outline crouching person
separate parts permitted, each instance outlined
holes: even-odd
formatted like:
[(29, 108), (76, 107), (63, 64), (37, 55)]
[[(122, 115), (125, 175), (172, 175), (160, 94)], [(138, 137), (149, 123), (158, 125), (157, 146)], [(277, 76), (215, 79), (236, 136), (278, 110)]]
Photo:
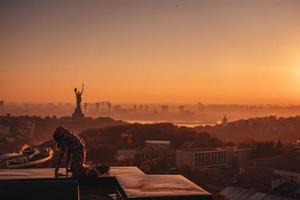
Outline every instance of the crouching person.
[(53, 138), (56, 142), (59, 149), (59, 155), (55, 168), (55, 177), (59, 176), (59, 169), (61, 162), (64, 157), (64, 156), (66, 152), (66, 174), (68, 174), (68, 172), (72, 172), (72, 177), (77, 178), (84, 176), (86, 165), (85, 167), (86, 155), (86, 151), (84, 142), (80, 137), (73, 134), (68, 130), (62, 127), (57, 127), (53, 135)]

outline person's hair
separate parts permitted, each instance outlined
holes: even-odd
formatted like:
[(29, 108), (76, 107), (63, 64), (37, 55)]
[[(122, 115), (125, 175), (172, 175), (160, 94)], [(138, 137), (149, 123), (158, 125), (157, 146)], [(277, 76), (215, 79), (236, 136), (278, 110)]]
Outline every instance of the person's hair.
[(70, 131), (66, 129), (60, 126), (61, 127), (57, 127), (53, 135), (53, 139), (57, 142), (61, 142), (62, 138), (63, 140), (64, 135), (71, 133), (69, 132)]

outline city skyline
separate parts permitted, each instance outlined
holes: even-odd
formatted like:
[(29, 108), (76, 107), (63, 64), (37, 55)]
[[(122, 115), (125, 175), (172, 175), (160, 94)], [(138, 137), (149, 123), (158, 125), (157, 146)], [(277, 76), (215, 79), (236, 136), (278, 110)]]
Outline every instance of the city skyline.
[(207, 200), (300, 199), (300, 0), (71, 0), (0, 0), (0, 199), (45, 199), (150, 200), (173, 199), (181, 200), (203, 199)]
[(299, 55), (300, 49), (300, 2), (291, 0), (287, 1), (256, 1), (162, 1), (158, 3), (151, 1), (91, 1), (87, 4), (79, 1), (72, 1), (72, 4), (66, 1), (30, 2), (2, 1), (0, 5), (0, 24), (2, 28), (0, 35), (0, 82), (1, 94), (0, 98), (8, 102), (74, 102), (72, 90), (83, 82), (87, 86), (82, 102), (95, 102), (101, 100), (129, 103), (195, 103), (199, 102), (225, 104), (300, 104), (300, 59)]

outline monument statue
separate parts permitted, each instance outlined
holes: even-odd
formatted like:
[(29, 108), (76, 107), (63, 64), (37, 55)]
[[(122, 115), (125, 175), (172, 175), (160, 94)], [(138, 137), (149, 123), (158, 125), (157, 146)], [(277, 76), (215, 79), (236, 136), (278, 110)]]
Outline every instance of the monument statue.
[(81, 104), (82, 100), (82, 96), (84, 89), (84, 84), (82, 84), (82, 88), (80, 92), (77, 88), (74, 88), (74, 92), (76, 96), (76, 107), (72, 115), (72, 118), (76, 120), (80, 120), (84, 118), (84, 114), (82, 113)]
[(81, 107), (82, 95), (82, 94), (84, 90), (84, 86), (82, 83), (82, 90), (80, 91), (76, 88), (74, 88), (74, 90), (76, 97), (76, 103), (77, 107)]

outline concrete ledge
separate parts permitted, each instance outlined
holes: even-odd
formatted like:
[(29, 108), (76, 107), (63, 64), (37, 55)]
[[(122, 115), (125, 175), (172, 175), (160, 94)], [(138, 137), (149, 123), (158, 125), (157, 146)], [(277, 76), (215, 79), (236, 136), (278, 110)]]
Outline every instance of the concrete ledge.
[(78, 183), (76, 180), (44, 179), (29, 179), (25, 180), (4, 180), (0, 181), (0, 196), (1, 200), (9, 200), (13, 199), (26, 200), (39, 200), (43, 199), (48, 200), (79, 200), (79, 190)]

